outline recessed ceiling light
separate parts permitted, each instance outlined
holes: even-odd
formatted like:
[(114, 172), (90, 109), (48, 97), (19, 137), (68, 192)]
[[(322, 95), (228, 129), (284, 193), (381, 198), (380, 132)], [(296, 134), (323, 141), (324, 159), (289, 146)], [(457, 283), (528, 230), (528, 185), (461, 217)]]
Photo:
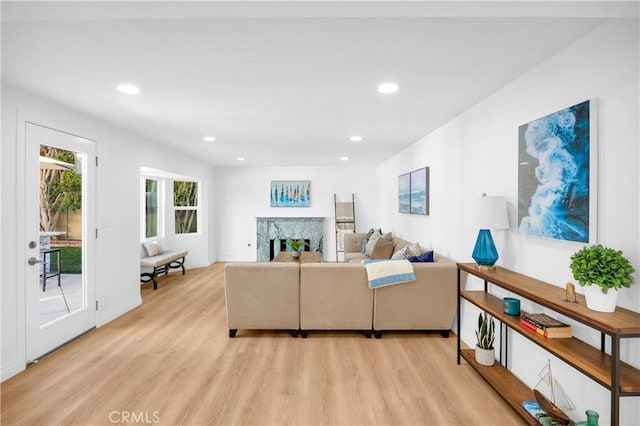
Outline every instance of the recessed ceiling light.
[(399, 89), (399, 87), (396, 83), (392, 82), (387, 82), (379, 85), (377, 89), (379, 93), (385, 94), (389, 94), (394, 93)]
[(133, 85), (126, 84), (122, 84), (118, 86), (117, 85), (117, 90), (121, 92), (122, 93), (134, 95), (132, 94), (139, 94), (141, 90), (137, 87)]
[(208, 142), (212, 142), (216, 140), (215, 137), (211, 136), (207, 136), (203, 137), (203, 140)]
[(355, 135), (350, 137), (350, 141), (354, 142), (358, 142), (362, 141), (363, 137), (359, 135)]
[(340, 160), (343, 161), (348, 161), (349, 159), (349, 157), (345, 156), (340, 157)]
[(245, 157), (237, 157), (237, 161), (245, 161)]

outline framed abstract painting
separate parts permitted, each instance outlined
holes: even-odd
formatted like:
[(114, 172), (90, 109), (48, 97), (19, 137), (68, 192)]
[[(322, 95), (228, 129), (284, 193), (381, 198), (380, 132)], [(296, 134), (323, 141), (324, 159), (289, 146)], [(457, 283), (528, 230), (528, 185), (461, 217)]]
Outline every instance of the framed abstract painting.
[(410, 189), (411, 193), (410, 200), (410, 213), (412, 214), (429, 215), (429, 196), (428, 192), (429, 182), (429, 168), (426, 167), (410, 172)]
[(519, 126), (518, 191), (518, 227), (520, 232), (529, 235), (583, 243), (595, 243), (597, 224), (597, 190), (596, 107), (594, 100), (588, 100)]
[(310, 207), (310, 181), (271, 181), (270, 200), (271, 207)]
[(410, 173), (406, 173), (399, 176), (398, 179), (398, 197), (399, 213), (411, 213), (410, 204), (410, 198), (411, 194), (410, 189)]

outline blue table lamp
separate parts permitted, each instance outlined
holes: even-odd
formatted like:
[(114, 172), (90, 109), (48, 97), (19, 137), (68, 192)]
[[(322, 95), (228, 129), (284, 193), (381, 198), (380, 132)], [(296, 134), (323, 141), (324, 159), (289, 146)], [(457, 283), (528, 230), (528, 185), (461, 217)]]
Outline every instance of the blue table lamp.
[(472, 257), (477, 263), (478, 269), (487, 270), (495, 270), (495, 264), (499, 257), (490, 230), (509, 229), (509, 224), (505, 199), (499, 196), (487, 196), (483, 193), (482, 197), (478, 197), (474, 199), (469, 209), (470, 219), (476, 229), (479, 228), (479, 233), (473, 250)]

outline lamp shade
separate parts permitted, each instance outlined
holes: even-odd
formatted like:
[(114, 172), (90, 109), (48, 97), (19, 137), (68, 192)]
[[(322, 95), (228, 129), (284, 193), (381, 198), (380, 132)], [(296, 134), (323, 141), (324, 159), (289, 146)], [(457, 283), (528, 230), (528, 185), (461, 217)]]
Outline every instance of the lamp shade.
[(467, 226), (477, 229), (492, 229), (496, 230), (509, 228), (509, 223), (505, 198), (501, 196), (482, 196), (480, 197), (474, 197), (471, 201), (467, 211)]

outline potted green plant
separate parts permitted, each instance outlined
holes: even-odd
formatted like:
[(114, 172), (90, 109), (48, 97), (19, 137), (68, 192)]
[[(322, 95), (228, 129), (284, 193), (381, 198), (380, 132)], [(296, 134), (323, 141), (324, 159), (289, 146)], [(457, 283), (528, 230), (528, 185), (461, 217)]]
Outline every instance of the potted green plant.
[(603, 312), (614, 312), (618, 296), (618, 289), (624, 287), (629, 288), (634, 280), (633, 274), (635, 270), (621, 251), (599, 245), (585, 246), (570, 257), (570, 268), (574, 277), (580, 285), (585, 287), (585, 296), (587, 307), (593, 310)]
[(475, 359), (480, 365), (491, 366), (495, 363), (495, 350), (493, 345), (495, 338), (495, 320), (485, 312), (479, 314), (478, 321), (478, 327), (476, 330), (477, 343), (475, 351)]
[(287, 240), (287, 244), (292, 250), (292, 256), (295, 258), (300, 257), (300, 253), (305, 246), (310, 247), (308, 243), (301, 239), (289, 239)]

